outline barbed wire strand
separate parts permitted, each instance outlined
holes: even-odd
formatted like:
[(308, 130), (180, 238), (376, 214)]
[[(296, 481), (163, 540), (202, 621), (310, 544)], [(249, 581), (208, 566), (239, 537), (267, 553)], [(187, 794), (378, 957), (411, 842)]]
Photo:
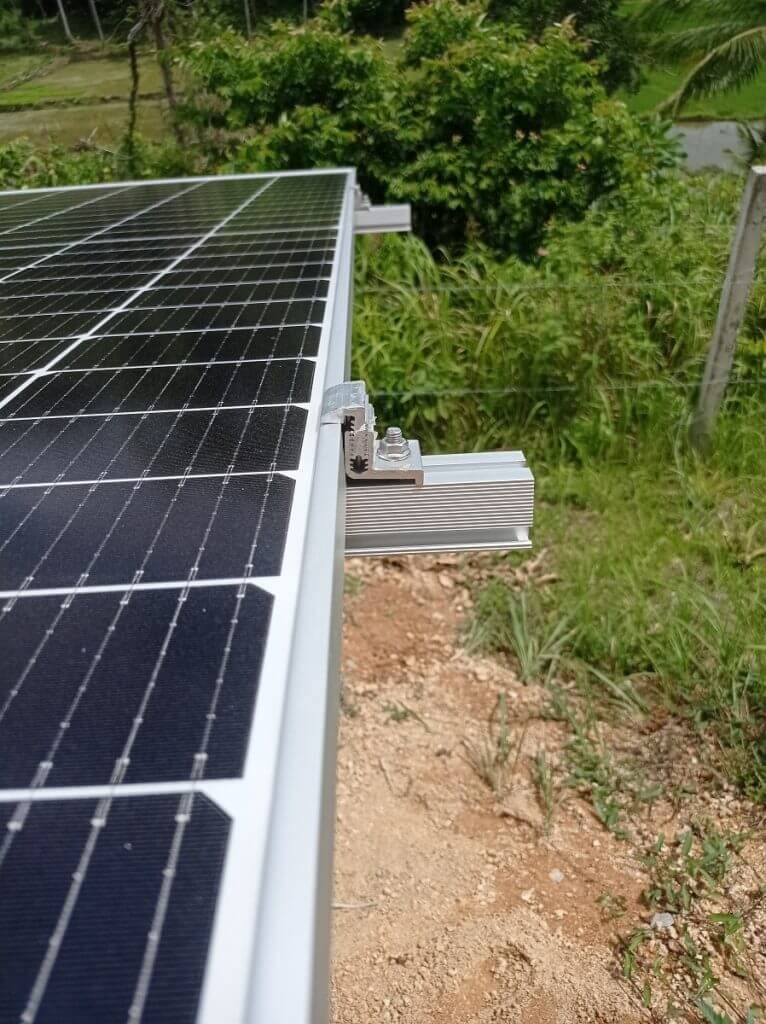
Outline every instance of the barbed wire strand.
[[(538, 387), (517, 387), (490, 389), (411, 389), (399, 391), (390, 391), (370, 390), (370, 398), (399, 398), (414, 399), (420, 397), (500, 397), (518, 394), (538, 394), (574, 392), (583, 390), (600, 391), (627, 391), (645, 388), (663, 388), (683, 390), (696, 389), (701, 385), (699, 381), (682, 382), (678, 381), (665, 381), (656, 379), (620, 384), (580, 384)], [(766, 378), (731, 378), (728, 382), (728, 386), (766, 386)], [(711, 384), (720, 383), (724, 378), (712, 379)]]
[[(704, 286), (704, 282), (690, 280), (684, 283), (672, 282), (665, 279), (647, 279), (625, 278), (624, 283), (613, 280), (593, 281), (508, 282), (489, 284), (442, 285), (414, 284), (387, 282), (382, 285), (371, 287), (361, 284), (357, 285), (357, 298), (363, 298), (367, 296), (401, 294), (408, 296), (424, 295), (434, 293), (457, 293), (470, 292), (487, 293), (506, 292), (510, 294), (528, 291), (599, 291), (610, 288), (627, 287), (643, 288), (647, 287), (671, 287), (680, 292)], [(717, 280), (709, 283), (710, 289), (720, 293), (723, 281)], [(749, 279), (744, 277), (734, 279), (732, 283), (746, 283)], [(766, 283), (756, 279), (755, 284)]]

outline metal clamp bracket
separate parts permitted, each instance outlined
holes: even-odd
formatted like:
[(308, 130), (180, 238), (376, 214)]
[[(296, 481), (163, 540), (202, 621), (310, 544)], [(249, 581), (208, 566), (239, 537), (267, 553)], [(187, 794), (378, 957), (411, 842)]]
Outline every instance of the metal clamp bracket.
[(349, 484), (346, 490), (346, 554), (376, 555), (434, 551), (496, 550), (529, 548), (534, 511), (534, 478), (521, 451), (422, 457), (418, 441), (404, 438), (399, 428), (389, 428), (380, 440), (375, 432), (375, 414), (363, 381), (350, 381), (327, 390), (322, 412), (322, 423), (338, 423), (342, 426), (345, 469)]
[(421, 486), (423, 481), (423, 467), (419, 441), (412, 439), (406, 439), (398, 427), (389, 428), (382, 439), (377, 437), (375, 413), (363, 381), (350, 381), (331, 387), (326, 391), (322, 411), (322, 423), (340, 423), (342, 427), (346, 476), (351, 480), (368, 481), (385, 480)]

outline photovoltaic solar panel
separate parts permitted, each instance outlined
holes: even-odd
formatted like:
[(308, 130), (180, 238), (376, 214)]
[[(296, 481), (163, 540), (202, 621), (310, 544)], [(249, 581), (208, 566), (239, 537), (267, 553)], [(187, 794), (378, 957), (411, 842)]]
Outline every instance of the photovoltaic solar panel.
[(324, 377), (333, 336), (338, 278), (350, 272), (354, 172), (334, 171), (199, 179), (0, 194), (0, 913), (0, 1024), (233, 1022), (244, 1018), (273, 774), (305, 539)]

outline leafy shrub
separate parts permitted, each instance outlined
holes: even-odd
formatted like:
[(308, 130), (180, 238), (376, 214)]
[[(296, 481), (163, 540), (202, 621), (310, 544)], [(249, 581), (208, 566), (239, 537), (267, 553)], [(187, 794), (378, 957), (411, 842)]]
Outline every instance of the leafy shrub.
[(403, 80), (401, 105), (406, 130), (415, 143), (408, 159), (392, 176), (391, 192), (416, 204), (418, 230), (431, 242), (441, 244), (477, 238), (503, 251), (532, 254), (540, 243), (548, 220), (555, 215), (578, 219), (598, 196), (674, 162), (663, 126), (637, 121), (622, 104), (607, 100), (594, 68), (582, 59), (582, 49), (569, 26), (547, 30), (539, 44), (527, 42), (519, 28), (486, 22), (478, 23), (466, 40), (449, 46), (438, 59), (423, 61), (419, 73)]
[(134, 153), (130, 162), (125, 151), (109, 151), (95, 148), (74, 151), (58, 145), (43, 149), (36, 147), (26, 139), (0, 145), (0, 189), (42, 188), (115, 181), (128, 177), (151, 178), (202, 173), (211, 169), (196, 155), (173, 144), (159, 145), (137, 139)]
[[(186, 52), (181, 63), (194, 84), (221, 101), (220, 113), (212, 118), (215, 124), (233, 129), (277, 122), (280, 116), (296, 107), (319, 105), (333, 113), (354, 108), (365, 111), (384, 102), (388, 68), (382, 54), (373, 46), (352, 46), (346, 37), (316, 25), (309, 30), (291, 30), (283, 24), (275, 24), (271, 31), (250, 42), (233, 32), (226, 32), (213, 41), (193, 44)], [(194, 115), (194, 104), (187, 108), (187, 117)]]
[(600, 64), (600, 76), (604, 85), (611, 91), (621, 87), (633, 88), (638, 86), (641, 77), (638, 63), (639, 45), (635, 30), (621, 12), (622, 0), (489, 0), (489, 15), (519, 24), (535, 38), (540, 38), (547, 28), (570, 19), (580, 37), (587, 42), (589, 56), (597, 58)]
[[(315, 160), (326, 164), (355, 163), (362, 185), (374, 198), (395, 197), (414, 202), (417, 228), (431, 245), (459, 245), (478, 240), (502, 251), (533, 255), (553, 213), (578, 219), (597, 197), (673, 162), (672, 151), (663, 127), (635, 120), (622, 105), (608, 100), (571, 27), (548, 30), (539, 43), (529, 43), (519, 28), (483, 20), (483, 4), (438, 0), (412, 14), (401, 66), (387, 60), (378, 44), (330, 32), (322, 22), (297, 30), (280, 27), (250, 43), (230, 32), (186, 48), (182, 62), (190, 82), (186, 119), (224, 133), (240, 133), (230, 160), (241, 169), (303, 167)], [(243, 134), (257, 136), (237, 148)]]
[(246, 171), (255, 166), (277, 170), (292, 168), (302, 165), (313, 167), (352, 165), (358, 156), (355, 133), (343, 129), (340, 117), (318, 106), (299, 107), (282, 116), (276, 125), (270, 126), (238, 148), (226, 169), (236, 172)]
[(9, 52), (31, 48), (37, 41), (38, 35), (36, 22), (31, 18), (24, 15), (15, 0), (0, 0), (0, 52)]
[(407, 13), (408, 30), (404, 39), (403, 55), (405, 64), (416, 66), (426, 59), (442, 57), (452, 45), (464, 42), (479, 28), (486, 14), (486, 5), (477, 2), (460, 4), (450, 0), (432, 0), (432, 2), (414, 6)]
[(320, 16), (330, 27), (345, 32), (350, 31), (376, 34), (389, 31), (404, 24), (405, 11), (411, 0), (327, 0), (320, 10)]
[(25, 139), (0, 145), (0, 188), (15, 189), (30, 187), (51, 187), (113, 180), (115, 176), (115, 162), (112, 155), (103, 151), (74, 152), (61, 146), (54, 146), (47, 150), (40, 150)]

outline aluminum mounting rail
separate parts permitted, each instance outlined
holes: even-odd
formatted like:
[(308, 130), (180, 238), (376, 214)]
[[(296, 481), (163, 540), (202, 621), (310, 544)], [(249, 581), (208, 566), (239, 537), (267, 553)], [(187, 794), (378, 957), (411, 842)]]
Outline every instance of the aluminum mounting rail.
[(533, 523), (534, 501), (534, 479), (522, 452), (422, 456), (423, 481), (421, 486), (407, 482), (375, 481), (348, 481), (346, 491), (346, 555), (378, 555), (444, 551), (525, 549), (531, 547), (530, 532)]

